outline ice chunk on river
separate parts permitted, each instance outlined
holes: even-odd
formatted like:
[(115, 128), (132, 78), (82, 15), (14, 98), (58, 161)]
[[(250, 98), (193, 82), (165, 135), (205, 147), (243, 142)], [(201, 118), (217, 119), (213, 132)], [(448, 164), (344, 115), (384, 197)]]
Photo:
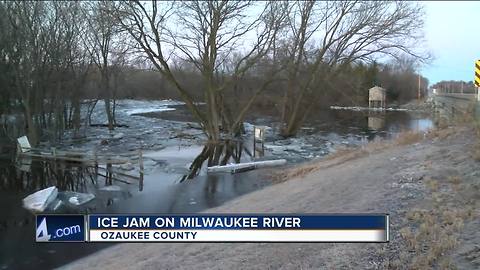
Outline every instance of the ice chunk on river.
[(23, 207), (34, 212), (43, 212), (49, 204), (55, 200), (58, 194), (58, 189), (54, 186), (47, 188), (36, 192), (30, 195), (23, 199)]
[(123, 138), (124, 136), (124, 134), (122, 133), (118, 133), (114, 135), (113, 135), (112, 139), (119, 140)]
[(195, 159), (203, 150), (204, 146), (198, 145), (192, 145), (187, 147), (173, 146), (169, 146), (162, 149), (158, 151), (145, 152), (143, 156), (144, 158), (148, 158), (156, 161), (160, 161), (167, 160), (171, 164), (181, 164), (183, 165)]
[(69, 191), (65, 191), (67, 192), (62, 192), (61, 196), (63, 199), (64, 200), (73, 205), (78, 206), (82, 205), (94, 199), (95, 198), (95, 194), (83, 193)]
[(47, 210), (50, 211), (56, 211), (63, 205), (62, 201), (57, 198), (58, 199), (56, 199), (51, 203), (47, 206)]
[(104, 191), (119, 192), (123, 191), (121, 187), (116, 185), (108, 185), (110, 186), (105, 186), (99, 189), (99, 190)]
[(119, 166), (120, 168), (121, 169), (127, 171), (131, 171), (135, 169), (135, 168), (132, 163), (125, 163), (127, 164), (123, 164)]
[(139, 114), (146, 113), (154, 112), (173, 111), (177, 109), (173, 108), (172, 108), (164, 106), (155, 106), (157, 107), (153, 107), (139, 108), (126, 110), (126, 113), (129, 115)]

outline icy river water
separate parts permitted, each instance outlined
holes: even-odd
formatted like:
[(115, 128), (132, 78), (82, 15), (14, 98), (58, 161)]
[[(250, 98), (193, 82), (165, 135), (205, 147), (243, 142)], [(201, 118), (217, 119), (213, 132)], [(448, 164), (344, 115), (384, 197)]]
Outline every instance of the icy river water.
[[(39, 160), (14, 157), (6, 147), (0, 149), (0, 269), (48, 269), (60, 266), (106, 247), (111, 244), (75, 243), (35, 243), (34, 215), (22, 207), (22, 199), (35, 191), (52, 186), (58, 187), (61, 196), (56, 208), (47, 208), (46, 213), (194, 213), (218, 206), (236, 197), (262, 188), (272, 183), (265, 171), (252, 171), (236, 174), (208, 174), (203, 170), (193, 179), (182, 181), (182, 176), (186, 174), (188, 166), (200, 152), (205, 139), (190, 117), (182, 103), (174, 101), (147, 101), (121, 100), (117, 108), (117, 122), (123, 125), (110, 134), (105, 127), (92, 127), (81, 130), (82, 139), (66, 139), (55, 147), (62, 150), (83, 152), (87, 155), (94, 153), (114, 153), (120, 156), (126, 153), (137, 153), (138, 149), (142, 149), (145, 174), (142, 182), (129, 178), (108, 179), (95, 173), (90, 167), (79, 164), (60, 164)], [(434, 126), (430, 117), (423, 114), (400, 111), (390, 111), (386, 113), (344, 110), (321, 110), (313, 112), (296, 138), (284, 139), (278, 136), (278, 125), (276, 121), (276, 111), (272, 111), (248, 118), (246, 123), (245, 148), (252, 150), (252, 125), (266, 126), (265, 150), (256, 159), (271, 159), (286, 158), (290, 164), (321, 158), (339, 147), (354, 147), (379, 138), (390, 138), (405, 130), (426, 130)], [(114, 166), (116, 171), (135, 176), (139, 174), (138, 159), (120, 166)], [(78, 206), (69, 203), (69, 198), (79, 193), (94, 194), (94, 199)], [(102, 103), (97, 105), (92, 116), (92, 123), (103, 124), (105, 120)], [(249, 161), (254, 159), (245, 154), (241, 160)], [(43, 145), (47, 150), (51, 146)], [(69, 138), (72, 134), (65, 134)]]

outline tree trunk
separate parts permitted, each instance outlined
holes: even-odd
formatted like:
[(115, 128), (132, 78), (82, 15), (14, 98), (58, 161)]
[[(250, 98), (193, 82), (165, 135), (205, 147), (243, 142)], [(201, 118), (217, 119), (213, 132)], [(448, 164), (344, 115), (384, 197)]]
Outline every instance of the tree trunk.
[(108, 129), (110, 130), (114, 130), (114, 120), (111, 108), (110, 100), (109, 98), (105, 98), (104, 100), (105, 106), (105, 110), (107, 115), (108, 125)]
[[(108, 122), (108, 127), (109, 131), (114, 130), (114, 118), (111, 103), (111, 94), (110, 90), (109, 79), (108, 70), (104, 70), (102, 73), (102, 77), (103, 91), (105, 91), (105, 99), (104, 97), (105, 109), (106, 113)], [(107, 65), (105, 64), (103, 68), (106, 69)]]
[(78, 136), (78, 132), (80, 128), (81, 116), (81, 111), (79, 99), (80, 98), (74, 97), (72, 101), (72, 107), (73, 113), (72, 122), (72, 126), (74, 130), (74, 137), (76, 137)]
[(28, 137), (29, 141), (32, 146), (36, 146), (38, 143), (38, 133), (34, 122), (33, 115), (30, 108), (29, 107), (27, 102), (25, 100), (24, 102), (26, 103), (25, 106), (25, 115), (27, 127)]

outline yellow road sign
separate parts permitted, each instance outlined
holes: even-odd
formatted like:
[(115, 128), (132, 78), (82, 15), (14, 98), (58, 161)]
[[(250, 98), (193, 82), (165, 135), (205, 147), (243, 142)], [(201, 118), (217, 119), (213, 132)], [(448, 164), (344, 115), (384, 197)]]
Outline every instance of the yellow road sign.
[(480, 87), (480, 60), (477, 60), (475, 63), (475, 75), (474, 82), (477, 87)]

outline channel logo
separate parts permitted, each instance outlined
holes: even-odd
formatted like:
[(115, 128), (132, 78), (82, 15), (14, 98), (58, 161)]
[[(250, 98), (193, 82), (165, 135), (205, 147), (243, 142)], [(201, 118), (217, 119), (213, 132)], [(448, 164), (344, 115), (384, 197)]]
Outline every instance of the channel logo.
[(86, 233), (85, 220), (84, 215), (36, 215), (36, 242), (84, 242)]

